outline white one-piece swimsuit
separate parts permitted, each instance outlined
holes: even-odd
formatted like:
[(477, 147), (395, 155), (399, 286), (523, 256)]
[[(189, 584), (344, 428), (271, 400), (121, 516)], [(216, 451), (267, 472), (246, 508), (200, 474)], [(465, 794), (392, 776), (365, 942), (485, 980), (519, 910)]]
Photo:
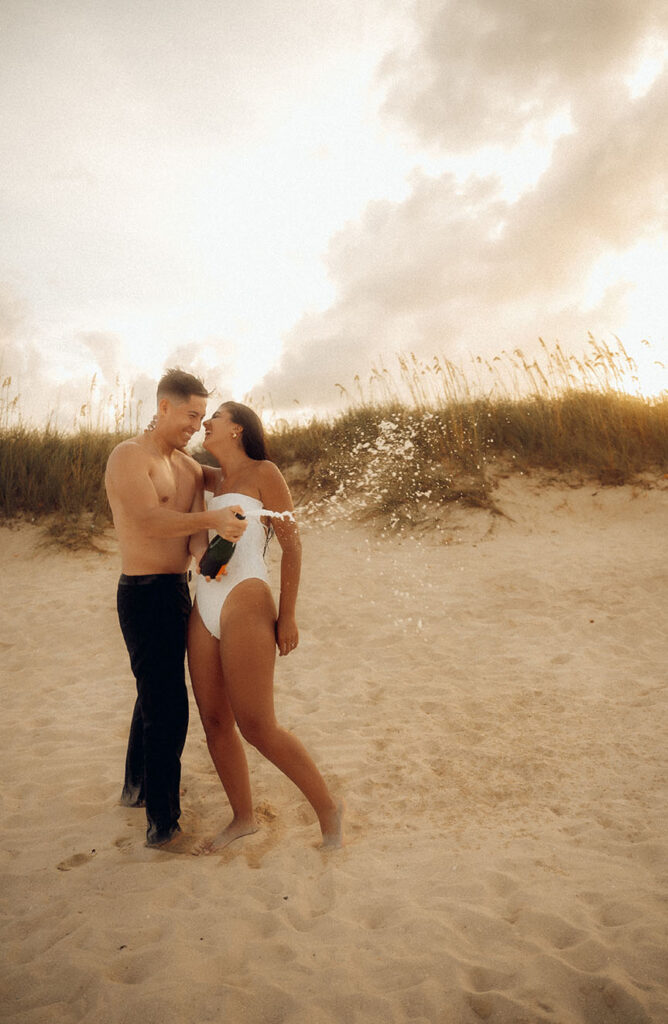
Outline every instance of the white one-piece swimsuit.
[[(197, 575), (196, 594), (196, 603), (199, 613), (206, 628), (215, 638), (220, 638), (220, 619), (222, 608), (231, 591), (242, 581), (255, 578), (268, 583), (268, 574), (264, 559), (264, 554), (267, 542), (267, 532), (258, 515), (247, 515), (247, 527), (237, 544), (234, 552), (227, 566), (227, 573), (216, 580), (207, 580), (201, 575)], [(262, 508), (262, 502), (258, 499), (242, 494), (231, 492), (212, 497), (208, 504), (208, 510), (217, 510), (233, 505), (239, 505), (245, 513), (253, 512)], [(209, 533), (210, 541), (217, 534), (212, 529)]]

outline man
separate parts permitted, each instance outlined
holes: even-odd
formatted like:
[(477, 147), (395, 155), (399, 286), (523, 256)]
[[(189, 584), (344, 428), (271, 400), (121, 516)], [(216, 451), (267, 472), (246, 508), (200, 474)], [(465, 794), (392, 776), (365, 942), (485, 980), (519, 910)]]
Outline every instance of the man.
[(192, 512), (203, 487), (203, 471), (199, 464), (181, 450), (200, 428), (206, 412), (207, 391), (199, 378), (180, 370), (168, 370), (158, 384), (156, 417), (144, 434), (119, 444), (110, 455), (106, 469), (105, 484), (120, 545), (122, 569), (117, 596), (118, 615), (137, 685), (137, 697), (131, 724), (121, 804), (147, 807), (147, 846), (164, 846), (179, 832), (181, 756), (188, 726), (188, 705), (184, 665), (188, 617), (192, 606), (186, 576), (191, 559), (188, 543), (190, 534), (210, 528), (228, 540), (237, 541), (247, 526), (234, 515), (242, 510), (237, 506), (209, 512)]

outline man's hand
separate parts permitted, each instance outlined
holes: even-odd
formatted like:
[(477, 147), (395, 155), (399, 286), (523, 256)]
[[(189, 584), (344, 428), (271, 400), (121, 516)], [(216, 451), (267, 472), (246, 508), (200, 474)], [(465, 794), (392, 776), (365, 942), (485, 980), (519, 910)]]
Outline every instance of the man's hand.
[(244, 515), (243, 510), (240, 506), (236, 505), (217, 510), (210, 510), (208, 514), (215, 518), (213, 528), (224, 539), (234, 543), (238, 541), (246, 529), (247, 523), (245, 519), (240, 519), (236, 518), (236, 514)]

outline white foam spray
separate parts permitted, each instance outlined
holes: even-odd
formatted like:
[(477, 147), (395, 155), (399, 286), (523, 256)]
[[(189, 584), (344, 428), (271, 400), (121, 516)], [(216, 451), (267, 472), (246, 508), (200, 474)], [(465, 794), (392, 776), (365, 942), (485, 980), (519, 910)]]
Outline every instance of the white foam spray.
[(276, 519), (287, 520), (293, 523), (295, 522), (295, 518), (293, 512), (290, 511), (278, 512), (262, 508), (258, 510), (254, 509), (246, 511), (245, 514), (246, 518), (253, 517), (268, 517)]

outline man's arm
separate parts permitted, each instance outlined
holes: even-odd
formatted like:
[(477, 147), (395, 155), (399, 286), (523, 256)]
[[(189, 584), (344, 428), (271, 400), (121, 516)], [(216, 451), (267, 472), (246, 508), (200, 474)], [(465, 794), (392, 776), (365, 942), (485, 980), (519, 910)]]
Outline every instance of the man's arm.
[[(197, 567), (208, 545), (209, 537), (207, 530), (201, 530), (192, 534), (189, 538), (188, 546), (189, 552), (194, 559)], [(200, 480), (197, 485), (190, 511), (192, 513), (199, 513), (204, 510), (205, 506), (204, 501), (204, 490), (208, 489), (207, 482), (206, 472), (204, 472), (203, 486)]]
[(228, 540), (236, 542), (247, 527), (245, 522), (235, 518), (235, 511), (242, 512), (240, 506), (232, 506), (224, 509), (195, 512), (182, 512), (164, 507), (160, 502), (149, 473), (149, 468), (146, 455), (137, 445), (131, 443), (118, 446), (112, 453), (107, 464), (105, 482), (110, 504), (115, 517), (120, 516), (131, 521), (146, 537), (161, 538), (171, 538), (188, 536), (200, 530), (212, 529)]

